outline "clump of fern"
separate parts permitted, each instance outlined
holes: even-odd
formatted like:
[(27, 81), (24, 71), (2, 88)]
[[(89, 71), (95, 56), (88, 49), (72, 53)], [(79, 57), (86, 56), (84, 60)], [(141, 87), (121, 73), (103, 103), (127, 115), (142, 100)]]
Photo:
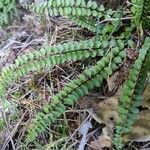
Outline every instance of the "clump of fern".
[[(65, 86), (59, 93), (52, 97), (51, 103), (45, 105), (32, 121), (28, 128), (28, 134), (26, 138), (26, 143), (33, 142), (39, 134), (43, 132), (63, 114), (67, 106), (73, 105), (78, 99), (84, 96), (95, 87), (99, 87), (104, 79), (113, 74), (114, 71), (118, 69), (126, 58), (125, 48), (129, 47), (128, 40), (132, 41), (131, 33), (136, 26), (141, 29), (147, 25), (145, 18), (149, 16), (147, 4), (149, 4), (149, 0), (137, 2), (133, 1), (133, 16), (134, 20), (132, 26), (127, 27), (122, 33), (118, 35), (119, 30), (123, 23), (121, 19), (125, 12), (123, 10), (117, 11), (112, 11), (114, 10), (104, 8), (104, 6), (98, 6), (96, 2), (83, 0), (50, 0), (36, 5), (32, 5), (30, 8), (37, 13), (41, 14), (58, 15), (66, 16), (82, 27), (87, 29), (95, 33), (95, 37), (93, 39), (76, 42), (71, 42), (50, 46), (45, 46), (38, 51), (34, 51), (18, 57), (15, 61), (15, 63), (3, 69), (0, 76), (0, 97), (3, 102), (6, 98), (6, 92), (8, 88), (12, 83), (30, 72), (40, 71), (47, 68), (51, 68), (57, 65), (84, 59), (93, 58), (100, 56), (101, 58), (95, 65), (83, 71), (80, 75)], [(120, 118), (117, 123), (116, 128), (116, 134), (114, 140), (114, 144), (118, 150), (121, 148), (121, 138), (124, 133), (129, 132), (139, 112), (137, 108), (141, 103), (143, 91), (147, 74), (149, 70), (150, 44), (150, 39), (148, 36), (145, 40), (144, 45), (139, 47), (139, 55), (133, 67), (130, 72), (127, 80), (125, 83), (120, 100), (118, 111)], [(141, 2), (144, 7), (140, 7)], [(101, 24), (98, 24), (100, 20)]]

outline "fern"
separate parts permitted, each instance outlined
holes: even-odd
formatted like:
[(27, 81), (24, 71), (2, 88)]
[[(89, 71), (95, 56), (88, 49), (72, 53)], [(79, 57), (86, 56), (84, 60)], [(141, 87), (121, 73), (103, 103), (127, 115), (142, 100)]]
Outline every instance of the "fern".
[[(51, 68), (56, 65), (68, 62), (86, 59), (92, 57), (101, 56), (102, 58), (95, 65), (88, 69), (87, 69), (75, 79), (66, 85), (59, 93), (52, 97), (52, 102), (44, 106), (32, 121), (29, 127), (26, 142), (28, 143), (34, 141), (39, 134), (47, 130), (49, 125), (56, 121), (65, 111), (66, 107), (74, 104), (78, 99), (86, 94), (95, 87), (99, 87), (104, 79), (111, 75), (121, 64), (126, 57), (125, 51), (123, 49), (131, 46), (126, 44), (128, 40), (131, 40), (131, 33), (136, 27), (141, 30), (149, 26), (149, 20), (150, 0), (132, 0), (133, 5), (132, 10), (135, 23), (126, 28), (121, 24), (123, 23), (121, 19), (125, 12), (119, 10), (115, 12), (110, 9), (106, 10), (102, 5), (98, 7), (97, 3), (90, 0), (48, 0), (50, 1), (45, 1), (39, 4), (33, 5), (30, 8), (37, 13), (41, 14), (45, 13), (51, 16), (56, 15), (61, 15), (66, 16), (82, 27), (96, 33), (96, 38), (78, 42), (72, 42), (50, 46), (45, 46), (38, 51), (34, 51), (19, 57), (15, 60), (15, 63), (2, 69), (0, 76), (0, 97), (3, 102), (6, 98), (7, 89), (13, 82), (29, 73), (31, 71), (39, 71)], [(114, 139), (114, 143), (117, 149), (121, 149), (122, 135), (130, 131), (139, 111), (137, 106), (140, 106), (142, 99), (142, 95), (147, 74), (149, 70), (150, 50), (150, 38), (148, 37), (139, 52), (139, 56), (129, 74), (128, 79), (125, 83), (120, 100), (118, 111), (120, 117), (117, 123), (116, 130), (116, 134)], [(117, 33), (120, 28), (126, 30), (117, 36), (113, 33)]]
[(122, 141), (121, 138), (122, 134), (127, 133), (130, 131), (132, 126), (134, 122), (137, 117), (137, 115), (139, 112), (138, 108), (141, 104), (143, 91), (144, 90), (144, 86), (147, 74), (150, 68), (149, 64), (150, 52), (150, 38), (146, 38), (145, 42), (142, 48), (139, 52), (139, 56), (134, 65), (132, 70), (130, 71), (128, 79), (125, 84), (123, 88), (121, 97), (120, 98), (120, 104), (118, 110), (120, 118), (118, 121), (116, 128), (116, 134), (114, 139), (114, 143), (119, 150), (122, 147), (121, 142)]
[(72, 105), (81, 97), (87, 94), (88, 94), (89, 90), (93, 89), (95, 87), (99, 87), (102, 81), (106, 78), (113, 73), (113, 71), (117, 69), (119, 64), (121, 64), (123, 59), (125, 58), (125, 53), (121, 48), (121, 51), (119, 47), (115, 47), (117, 48), (113, 48), (111, 52), (110, 52), (104, 57), (99, 61), (98, 60), (97, 64), (89, 69), (85, 70), (82, 74), (78, 76), (78, 78), (72, 81), (65, 86), (62, 91), (61, 91), (52, 98), (52, 103), (48, 105), (44, 106), (42, 111), (36, 115), (36, 117), (33, 121), (30, 128), (29, 129), (27, 139), (28, 142), (35, 140), (39, 133), (44, 132), (48, 125), (49, 125), (55, 121), (65, 110), (65, 104), (68, 105)]

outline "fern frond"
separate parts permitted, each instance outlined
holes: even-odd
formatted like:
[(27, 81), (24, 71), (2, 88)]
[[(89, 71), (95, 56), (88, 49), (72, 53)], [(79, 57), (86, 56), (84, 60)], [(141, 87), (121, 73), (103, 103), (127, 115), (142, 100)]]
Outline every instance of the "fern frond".
[(142, 18), (143, 27), (148, 28), (150, 28), (150, 0), (145, 0), (144, 3), (143, 13)]
[[(104, 6), (103, 5), (99, 6), (97, 6), (97, 3), (91, 0), (87, 1), (83, 0), (76, 0), (78, 1), (72, 0), (59, 0), (58, 2), (54, 0), (49, 0), (48, 2), (44, 2), (38, 5), (33, 5), (31, 8), (31, 10), (35, 11), (37, 13), (41, 13), (41, 14), (45, 13), (45, 10), (47, 10), (47, 13), (52, 16), (55, 15), (57, 15), (68, 16), (69, 18), (80, 26), (89, 30), (97, 33), (97, 29), (104, 33), (105, 35), (108, 31), (110, 33), (114, 31), (112, 30), (118, 29), (116, 28), (120, 26), (121, 19), (120, 21), (121, 15), (122, 13), (119, 11), (114, 11), (111, 9), (105, 10)], [(101, 22), (102, 21), (100, 25), (96, 20), (94, 20), (98, 18)], [(106, 26), (103, 25), (107, 23), (107, 25)]]
[[(116, 16), (115, 18), (116, 12), (111, 9), (105, 10), (105, 9), (103, 5), (99, 6), (97, 6), (97, 3), (91, 0), (87, 1), (83, 0), (76, 0), (78, 1), (72, 0), (59, 0), (58, 2), (54, 0), (49, 0), (48, 2), (44, 2), (38, 5), (37, 4), (32, 6), (31, 5), (31, 10), (35, 11), (37, 13), (43, 14), (47, 9), (47, 13), (52, 16), (54, 15), (58, 15), (67, 16), (76, 23), (80, 26), (89, 30), (93, 32), (97, 32), (97, 26), (99, 26), (98, 22), (94, 19), (92, 18), (94, 17), (99, 18), (99, 20), (107, 20), (107, 21), (112, 19), (113, 20), (118, 19), (118, 15), (116, 19)], [(103, 22), (106, 23), (105, 21)], [(108, 30), (108, 25), (107, 28)], [(101, 26), (103, 26), (102, 24)]]
[(149, 63), (150, 53), (150, 38), (146, 38), (144, 45), (142, 47), (139, 52), (139, 56), (129, 74), (128, 80), (126, 82), (123, 88), (121, 97), (120, 98), (120, 103), (118, 109), (119, 117), (120, 117), (117, 123), (116, 128), (116, 132), (114, 140), (114, 143), (117, 149), (121, 149), (122, 145), (121, 138), (124, 133), (128, 133), (130, 131), (133, 124), (136, 118), (139, 111), (137, 107), (140, 106), (142, 99), (142, 95), (144, 87), (143, 87), (146, 79), (147, 73), (150, 67)]
[(9, 24), (12, 19), (17, 16), (17, 12), (16, 1), (14, 0), (6, 0), (8, 1), (4, 0), (1, 0), (0, 3), (0, 27), (4, 27), (4, 26)]
[(124, 45), (120, 51), (120, 48), (118, 47), (113, 48), (111, 52), (110, 52), (99, 61), (98, 60), (97, 64), (89, 69), (85, 70), (77, 79), (73, 80), (64, 87), (59, 93), (52, 97), (52, 103), (45, 106), (44, 106), (42, 111), (36, 115), (35, 120), (34, 118), (31, 125), (29, 128), (27, 139), (28, 142), (34, 141), (36, 137), (42, 132), (46, 130), (48, 125), (52, 124), (55, 120), (63, 114), (65, 110), (65, 105), (72, 105), (81, 97), (87, 94), (88, 94), (89, 91), (95, 87), (99, 87), (104, 79), (111, 75), (113, 71), (117, 69), (119, 64), (121, 64), (126, 55), (124, 51), (122, 50)]
[(133, 15), (136, 26), (139, 28), (141, 27), (141, 25), (146, 28), (149, 27), (150, 27), (150, 1), (148, 0), (132, 0), (132, 2), (133, 6), (131, 10), (132, 10)]
[(51, 0), (47, 1), (46, 3), (46, 1), (39, 4), (33, 5), (31, 6), (31, 10), (35, 11), (37, 13), (44, 14), (42, 13), (47, 13), (52, 16), (54, 15), (55, 16), (59, 15), (66, 16), (70, 15), (73, 16), (88, 16), (101, 17), (105, 10), (103, 6), (97, 6), (97, 3), (91, 0), (88, 1), (84, 0)]
[[(102, 57), (105, 52), (103, 50), (105, 42), (108, 43), (108, 41), (103, 42), (97, 41), (93, 39), (91, 40), (87, 40), (79, 42), (73, 42), (65, 43), (61, 45), (60, 44), (53, 46), (49, 47), (49, 46), (43, 48), (38, 51), (34, 51), (19, 57), (15, 60), (15, 64), (13, 64), (9, 66), (2, 69), (0, 77), (0, 97), (4, 96), (9, 85), (17, 79), (24, 76), (25, 75), (31, 71), (39, 71), (42, 69), (44, 69), (52, 67), (57, 64), (62, 64), (66, 62), (73, 61), (81, 60), (82, 59), (86, 59), (90, 57), (94, 57), (98, 55)], [(109, 44), (105, 45), (105, 49), (108, 45), (109, 48)]]

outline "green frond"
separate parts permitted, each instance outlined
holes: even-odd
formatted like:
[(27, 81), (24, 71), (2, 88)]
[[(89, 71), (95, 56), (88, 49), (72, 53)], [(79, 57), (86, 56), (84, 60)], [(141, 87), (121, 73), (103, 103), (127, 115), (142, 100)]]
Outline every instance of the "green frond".
[[(100, 25), (101, 26), (99, 30), (105, 25), (103, 23), (99, 25), (97, 21), (93, 17), (99, 18), (99, 20), (103, 20), (105, 24), (108, 20), (110, 20), (109, 22), (112, 22), (112, 25), (106, 25), (105, 29), (102, 29), (104, 35), (106, 32), (110, 32), (109, 33), (115, 28), (113, 27), (117, 22), (121, 23), (120, 22), (118, 14), (120, 15), (120, 12), (118, 11), (116, 12), (111, 9), (105, 10), (104, 6), (97, 6), (97, 3), (91, 0), (87, 1), (83, 0), (74, 1), (76, 0), (63, 0), (56, 2), (58, 1), (52, 0), (47, 1), (49, 2), (45, 2), (31, 6), (31, 10), (35, 11), (37, 13), (45, 13), (46, 10), (48, 14), (52, 16), (54, 15), (58, 15), (67, 16), (76, 23), (80, 26), (89, 30), (93, 32), (97, 32), (97, 27), (98, 29)], [(112, 18), (113, 21), (111, 21)]]
[(125, 47), (122, 47), (121, 51), (119, 47), (116, 47), (111, 49), (113, 50), (106, 55), (101, 59), (101, 60), (97, 62), (95, 66), (93, 66), (90, 68), (85, 70), (82, 74), (78, 76), (78, 78), (73, 80), (69, 83), (57, 94), (52, 98), (52, 103), (45, 106), (44, 106), (42, 111), (36, 115), (36, 116), (35, 120), (34, 118), (28, 132), (27, 141), (28, 142), (34, 141), (36, 137), (42, 132), (46, 130), (47, 126), (51, 124), (59, 117), (64, 113), (65, 109), (65, 105), (72, 105), (81, 97), (85, 95), (92, 89), (95, 87), (99, 87), (104, 79), (106, 78), (113, 73), (113, 71), (117, 69), (119, 65), (120, 64), (121, 64), (126, 55), (124, 51), (122, 49)]
[(15, 17), (13, 16), (17, 16), (17, 12), (16, 1), (14, 0), (1, 0), (0, 3), (0, 27), (3, 27), (9, 24), (11, 20)]
[(116, 132), (114, 140), (114, 143), (117, 149), (121, 149), (122, 145), (121, 139), (122, 135), (129, 132), (130, 131), (133, 124), (138, 115), (139, 111), (137, 107), (140, 106), (142, 100), (142, 96), (144, 88), (144, 86), (147, 74), (150, 68), (149, 64), (150, 52), (150, 37), (146, 38), (144, 45), (142, 47), (139, 52), (139, 56), (135, 63), (133, 67), (130, 71), (128, 79), (125, 84), (123, 88), (121, 97), (120, 98), (118, 110), (119, 115), (119, 119), (116, 126)]
[(88, 16), (101, 17), (105, 10), (106, 9), (102, 6), (97, 6), (97, 3), (91, 0), (88, 1), (84, 0), (52, 0), (48, 0), (50, 1), (46, 1), (39, 4), (33, 5), (31, 6), (31, 10), (35, 11), (37, 13), (44, 14), (42, 13), (47, 13), (52, 16), (52, 15), (56, 16), (58, 15), (67, 16), (71, 15), (72, 16)]
[(132, 4), (133, 6), (131, 10), (133, 14), (134, 20), (137, 27), (140, 28), (141, 26), (141, 25), (145, 28), (149, 28), (150, 26), (150, 1), (148, 0), (132, 0)]
[(9, 85), (17, 79), (27, 74), (31, 71), (39, 71), (42, 69), (50, 68), (57, 64), (62, 64), (66, 62), (73, 61), (81, 60), (82, 59), (86, 59), (90, 57), (101, 56), (105, 53), (103, 50), (103, 45), (104, 44), (99, 41), (93, 39), (91, 40), (87, 40), (79, 42), (73, 42), (65, 43), (61, 45), (59, 44), (55, 46), (47, 46), (43, 48), (42, 48), (38, 51), (34, 51), (19, 57), (15, 60), (15, 64), (9, 66), (2, 69), (0, 77), (0, 96), (2, 97), (4, 96)]

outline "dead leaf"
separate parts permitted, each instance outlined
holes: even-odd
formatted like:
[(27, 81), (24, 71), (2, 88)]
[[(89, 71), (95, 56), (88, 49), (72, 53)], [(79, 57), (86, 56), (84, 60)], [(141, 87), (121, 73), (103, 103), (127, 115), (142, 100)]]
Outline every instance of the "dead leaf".
[(137, 120), (134, 124), (132, 129), (130, 133), (129, 134), (125, 134), (123, 137), (123, 141), (128, 141), (132, 140), (137, 141), (149, 141), (150, 139), (150, 110), (145, 110), (141, 111)]
[(91, 141), (90, 143), (92, 147), (90, 150), (95, 150), (93, 149), (98, 150), (100, 150), (105, 147), (107, 148), (111, 148), (112, 144), (111, 146), (112, 141), (111, 140), (106, 138), (102, 136), (101, 136), (97, 139), (99, 140)]
[(112, 92), (116, 90), (118, 85), (115, 84), (116, 78), (118, 77), (119, 73), (120, 72), (115, 72), (113, 75), (108, 78), (107, 79), (107, 83), (109, 92)]
[(118, 118), (117, 107), (118, 109), (118, 97), (116, 96), (112, 96), (114, 97), (110, 97), (100, 102), (97, 106), (96, 110), (96, 114), (100, 117), (103, 122), (108, 122), (108, 120), (113, 120), (115, 123)]
[[(137, 140), (150, 140), (150, 91), (150, 84), (148, 84), (145, 90), (144, 95), (144, 99), (141, 107), (146, 108), (140, 111), (138, 118), (133, 127), (130, 133), (123, 136), (123, 140), (126, 141)], [(113, 134), (115, 124), (118, 118), (117, 107), (118, 109), (118, 96), (112, 96), (114, 97), (110, 97), (98, 103), (96, 108), (97, 109), (93, 108), (95, 111), (94, 110), (92, 116), (97, 122), (101, 123), (105, 123), (106, 125), (106, 129), (110, 138), (113, 138)], [(119, 92), (118, 95), (120, 95)]]

